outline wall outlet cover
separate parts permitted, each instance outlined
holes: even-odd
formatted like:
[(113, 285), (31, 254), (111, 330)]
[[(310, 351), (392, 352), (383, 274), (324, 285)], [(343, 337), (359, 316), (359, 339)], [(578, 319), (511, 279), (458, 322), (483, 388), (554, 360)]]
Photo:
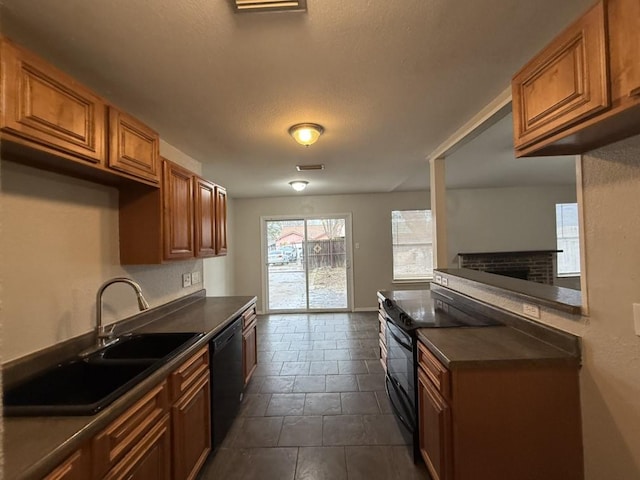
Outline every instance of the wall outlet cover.
[(201, 281), (201, 275), (200, 271), (195, 271), (191, 273), (191, 284), (194, 285), (199, 284)]
[(532, 318), (539, 319), (540, 317), (540, 310), (539, 306), (525, 303), (523, 303), (523, 314)]
[(187, 287), (191, 286), (191, 273), (186, 273), (182, 275), (182, 284), (183, 288), (187, 288)]

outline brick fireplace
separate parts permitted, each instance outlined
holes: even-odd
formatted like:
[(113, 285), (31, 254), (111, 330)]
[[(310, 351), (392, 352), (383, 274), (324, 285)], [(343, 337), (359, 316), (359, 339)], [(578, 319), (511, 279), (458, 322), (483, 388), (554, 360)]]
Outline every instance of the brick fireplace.
[(496, 274), (504, 275), (550, 285), (554, 284), (555, 258), (559, 250), (538, 250), (532, 251), (489, 252), (473, 253), (458, 253), (459, 267), (478, 270)]

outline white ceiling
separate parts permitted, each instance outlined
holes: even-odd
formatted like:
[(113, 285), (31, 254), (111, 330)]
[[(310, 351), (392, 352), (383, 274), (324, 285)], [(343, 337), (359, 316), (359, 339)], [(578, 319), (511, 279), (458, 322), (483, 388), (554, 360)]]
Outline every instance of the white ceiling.
[[(420, 190), (428, 187), (428, 166), (424, 158), (440, 143), (507, 87), (516, 70), (591, 4), (594, 0), (308, 0), (308, 13), (233, 14), (229, 0), (2, 0), (2, 32), (65, 70), (120, 107), (132, 113), (160, 132), (165, 140), (203, 163), (208, 176), (227, 187), (231, 197), (256, 197), (294, 194), (286, 182), (300, 178), (311, 182), (304, 194), (329, 194)], [(290, 125), (301, 122), (317, 122), (327, 129), (316, 145), (307, 148), (299, 146), (286, 134)], [(454, 184), (482, 186), (480, 180), (498, 184), (484, 164), (494, 156), (488, 152), (472, 164), (485, 173), (475, 175), (463, 168)], [(298, 164), (325, 163), (324, 172), (297, 173), (294, 166)], [(484, 146), (500, 148), (499, 156), (506, 155), (505, 137), (498, 135)]]

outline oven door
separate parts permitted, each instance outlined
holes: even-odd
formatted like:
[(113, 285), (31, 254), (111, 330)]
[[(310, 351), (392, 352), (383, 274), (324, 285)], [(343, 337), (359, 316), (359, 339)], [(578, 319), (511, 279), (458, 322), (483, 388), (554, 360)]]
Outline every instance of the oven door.
[(392, 407), (396, 416), (412, 435), (416, 429), (415, 382), (415, 368), (412, 338), (387, 318), (386, 338), (387, 342), (387, 368), (386, 389)]

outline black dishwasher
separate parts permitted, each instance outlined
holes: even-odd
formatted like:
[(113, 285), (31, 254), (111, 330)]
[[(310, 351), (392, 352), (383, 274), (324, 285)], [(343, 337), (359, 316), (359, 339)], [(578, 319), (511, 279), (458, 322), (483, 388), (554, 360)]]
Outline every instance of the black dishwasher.
[(211, 418), (212, 450), (216, 451), (222, 442), (236, 417), (241, 403), (244, 384), (242, 369), (242, 317), (239, 317), (213, 338), (210, 343), (211, 367)]

